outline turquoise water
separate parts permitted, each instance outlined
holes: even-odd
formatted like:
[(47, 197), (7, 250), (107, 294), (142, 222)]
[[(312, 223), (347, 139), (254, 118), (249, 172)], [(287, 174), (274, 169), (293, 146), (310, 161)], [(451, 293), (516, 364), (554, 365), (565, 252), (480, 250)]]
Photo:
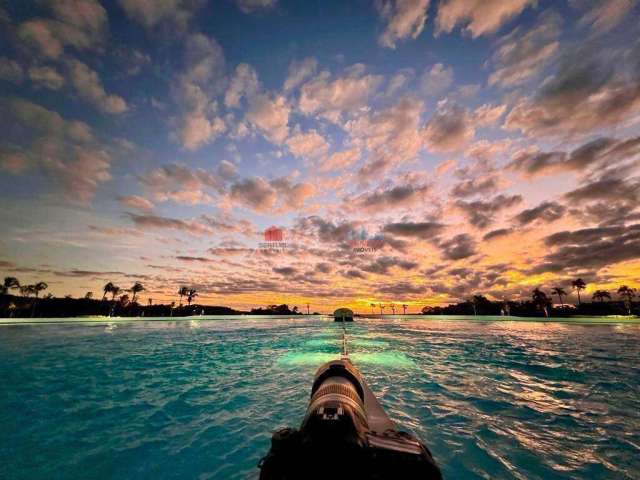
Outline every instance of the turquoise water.
[[(138, 479), (142, 478), (223, 479), (256, 478), (256, 463), (268, 449), (271, 430), (283, 425), (298, 425), (304, 413), (313, 374), (319, 364), (338, 355), (340, 346), (340, 325), (318, 318), (252, 319), (160, 321), (0, 326), (0, 479)], [(349, 327), (349, 346), (354, 360), (392, 418), (427, 442), (447, 479), (491, 478), (496, 479), (640, 479), (640, 324), (510, 322), (389, 318), (359, 321)]]

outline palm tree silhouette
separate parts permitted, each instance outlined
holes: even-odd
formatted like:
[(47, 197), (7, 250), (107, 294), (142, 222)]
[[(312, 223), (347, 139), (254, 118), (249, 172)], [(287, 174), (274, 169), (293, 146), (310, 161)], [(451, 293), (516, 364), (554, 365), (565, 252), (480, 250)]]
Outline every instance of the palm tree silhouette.
[(372, 313), (372, 315), (375, 313), (374, 308), (375, 310), (375, 305), (376, 304), (372, 303), (370, 305)]
[(110, 292), (112, 295), (112, 301), (114, 301), (116, 296), (120, 293), (121, 289), (121, 288), (115, 285), (112, 285)]
[(625, 304), (626, 304), (628, 310), (628, 314), (630, 317), (631, 313), (632, 300), (636, 295), (636, 288), (631, 288), (625, 285), (622, 285), (617, 292), (621, 297), (626, 298)]
[(103, 290), (103, 294), (102, 301), (104, 301), (107, 294), (112, 292), (114, 285), (112, 282), (108, 282), (108, 283), (104, 285)]
[(403, 315), (406, 315), (406, 310), (408, 306), (407, 304), (403, 304), (402, 306), (403, 310)]
[(41, 281), (33, 285), (33, 290), (35, 294), (36, 298), (38, 298), (40, 292), (45, 290), (48, 288), (48, 284), (45, 282)]
[(390, 307), (392, 311), (392, 312), (394, 316), (396, 312), (395, 308), (395, 304), (392, 303), (390, 306)]
[(592, 298), (594, 300), (599, 299), (601, 303), (603, 303), (605, 298), (611, 300), (611, 296), (609, 292), (605, 290), (597, 290), (593, 293)]
[(383, 311), (385, 308), (385, 304), (384, 306), (381, 302), (379, 305), (380, 310), (380, 314), (383, 315)]
[(562, 287), (554, 287), (551, 292), (552, 296), (553, 294), (558, 295), (560, 304), (564, 307), (563, 299), (564, 298), (562, 297), (567, 295), (565, 291)]
[(549, 317), (548, 310), (548, 306), (550, 303), (548, 296), (542, 291), (537, 287), (532, 293), (533, 303), (545, 313), (545, 317)]
[(179, 305), (181, 308), (182, 304), (182, 299), (183, 297), (188, 295), (188, 291), (189, 291), (188, 287), (184, 286), (181, 286), (178, 291), (178, 292), (180, 299)]
[(572, 282), (572, 288), (576, 290), (578, 298), (578, 304), (581, 305), (580, 291), (585, 289), (586, 287), (586, 283), (580, 278), (577, 279), (573, 281)]
[(189, 307), (191, 303), (194, 298), (199, 295), (198, 294), (197, 291), (193, 288), (189, 288), (191, 289), (187, 289), (187, 293), (186, 294)]
[(4, 288), (5, 286), (7, 292), (11, 289), (19, 289), (20, 287), (20, 283), (16, 277), (5, 277), (4, 282)]
[(135, 282), (135, 284), (131, 287), (130, 291), (131, 291), (133, 295), (131, 301), (131, 303), (136, 303), (137, 294), (145, 290), (144, 286), (139, 282)]

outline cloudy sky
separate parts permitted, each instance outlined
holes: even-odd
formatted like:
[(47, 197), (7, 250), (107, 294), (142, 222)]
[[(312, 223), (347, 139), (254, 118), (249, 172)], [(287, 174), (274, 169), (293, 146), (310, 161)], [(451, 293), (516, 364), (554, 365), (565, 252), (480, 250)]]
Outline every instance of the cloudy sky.
[[(371, 302), (408, 303), (409, 311), (483, 294), (495, 299), (527, 297), (534, 287), (568, 286), (578, 275), (590, 284), (589, 289), (640, 285), (640, 10), (637, 0), (383, 0), (375, 1), (195, 0), (39, 0), (0, 2), (0, 273), (26, 281), (45, 280), (55, 295), (99, 293), (107, 280), (126, 288), (139, 279), (155, 302), (173, 299), (180, 284), (196, 286), (202, 303), (246, 307), (283, 302), (325, 311), (340, 304), (367, 311)], [(263, 231), (272, 226), (283, 228), (286, 244), (281, 252), (265, 249)], [(354, 239), (375, 239), (375, 252), (354, 252)]]

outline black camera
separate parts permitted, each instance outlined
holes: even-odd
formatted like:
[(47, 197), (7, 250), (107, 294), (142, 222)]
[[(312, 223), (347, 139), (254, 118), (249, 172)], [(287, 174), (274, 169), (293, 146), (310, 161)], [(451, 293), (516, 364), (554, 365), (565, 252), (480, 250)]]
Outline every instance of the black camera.
[(324, 364), (316, 373), (306, 414), (300, 429), (284, 428), (276, 431), (272, 437), (271, 449), (259, 464), (261, 480), (307, 479), (420, 479), (429, 480), (443, 477), (428, 448), (413, 435), (400, 431), (387, 415), (356, 368), (347, 357)]

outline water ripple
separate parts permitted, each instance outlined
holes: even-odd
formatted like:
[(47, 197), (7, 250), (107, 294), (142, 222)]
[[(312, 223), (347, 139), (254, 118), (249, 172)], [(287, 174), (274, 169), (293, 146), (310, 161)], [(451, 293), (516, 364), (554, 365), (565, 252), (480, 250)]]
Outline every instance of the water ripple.
[[(341, 327), (316, 318), (279, 321), (256, 319), (220, 321), (114, 323), (109, 325), (69, 325), (5, 326), (0, 329), (0, 383), (5, 388), (0, 397), (0, 479), (54, 478), (65, 479), (92, 477), (97, 479), (172, 478), (220, 479), (256, 478), (258, 461), (268, 448), (272, 429), (282, 425), (298, 425), (304, 413), (313, 373), (322, 362), (340, 356)], [(361, 321), (349, 326), (349, 344), (352, 357), (393, 419), (425, 440), (448, 478), (535, 479), (640, 479), (640, 326), (594, 325), (514, 322), (475, 322), (428, 320)]]

